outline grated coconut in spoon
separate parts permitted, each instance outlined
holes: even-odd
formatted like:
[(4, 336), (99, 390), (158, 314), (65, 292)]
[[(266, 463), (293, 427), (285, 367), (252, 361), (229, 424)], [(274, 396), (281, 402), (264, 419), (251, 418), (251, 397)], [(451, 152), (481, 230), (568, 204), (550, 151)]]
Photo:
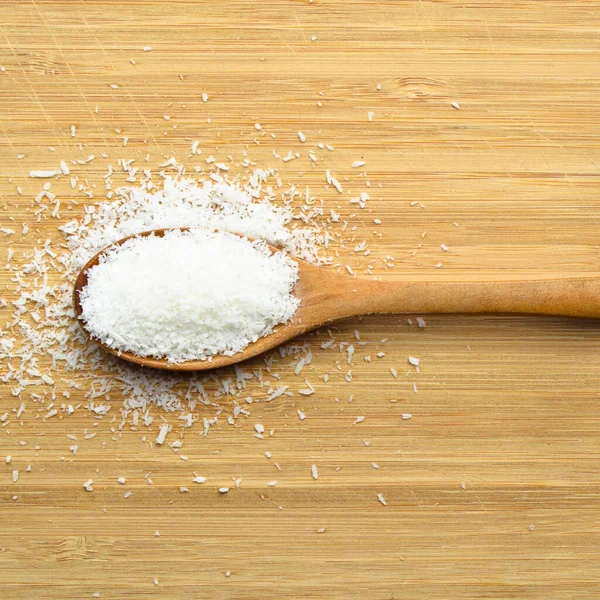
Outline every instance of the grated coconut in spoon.
[(165, 358), (174, 363), (192, 360), (206, 360), (218, 354), (230, 356), (243, 350), (250, 343), (272, 332), (276, 325), (288, 321), (300, 303), (291, 293), (297, 278), (297, 264), (282, 252), (272, 252), (264, 242), (256, 242), (228, 233), (195, 229), (190, 231), (170, 230), (161, 237), (155, 235), (131, 238), (121, 245), (110, 248), (102, 255), (99, 263), (88, 271), (88, 281), (80, 296), (82, 311), (81, 319), (95, 338), (112, 348), (145, 357)]

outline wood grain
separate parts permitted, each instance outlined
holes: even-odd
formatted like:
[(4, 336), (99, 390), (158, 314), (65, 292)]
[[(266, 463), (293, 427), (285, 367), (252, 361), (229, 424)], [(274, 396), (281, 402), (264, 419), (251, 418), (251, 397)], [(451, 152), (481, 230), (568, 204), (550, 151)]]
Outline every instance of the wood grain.
[[(600, 597), (600, 352), (600, 329), (595, 322), (554, 318), (468, 316), (427, 318), (427, 328), (420, 330), (398, 317), (372, 317), (340, 324), (335, 338), (351, 342), (358, 327), (367, 346), (356, 351), (352, 384), (337, 376), (317, 385), (345, 356), (317, 350), (327, 333), (308, 335), (316, 354), (307, 376), (317, 389), (312, 396), (251, 406), (251, 417), (236, 428), (221, 422), (205, 439), (197, 428), (183, 438), (187, 462), (167, 447), (149, 449), (143, 428), (110, 431), (114, 424), (81, 410), (70, 418), (42, 420), (34, 406), (0, 432), (0, 456), (12, 455), (12, 465), (0, 465), (0, 597), (10, 599), (140, 598), (504, 599), (594, 599)], [(208, 154), (241, 162), (244, 148), (257, 166), (277, 166), (283, 181), (307, 186), (344, 218), (360, 210), (325, 185), (324, 168), (334, 171), (347, 190), (365, 185), (351, 162), (364, 159), (373, 199), (352, 221), (357, 242), (367, 238), (375, 256), (392, 255), (395, 266), (377, 272), (387, 279), (523, 277), (598, 273), (600, 110), (600, 9), (596, 1), (517, 2), (339, 1), (201, 2), (3, 1), (0, 10), (0, 160), (1, 227), (24, 223), (40, 231), (11, 243), (18, 256), (46, 237), (59, 241), (57, 226), (103, 196), (106, 167), (122, 157), (156, 170), (170, 156), (187, 161), (191, 140), (199, 140), (204, 155), (188, 160), (200, 166)], [(36, 221), (30, 206), (42, 183), (27, 176), (31, 169), (56, 168), (59, 159), (96, 159), (77, 168), (78, 177), (98, 186), (90, 201), (62, 180), (51, 184), (64, 203), (61, 218)], [(348, 248), (339, 260), (361, 274), (369, 260)], [(66, 433), (82, 437), (85, 429), (99, 432), (72, 457)], [(330, 143), (335, 152), (319, 151), (320, 162), (312, 166), (305, 153), (318, 142)], [(8, 389), (1, 388), (0, 414), (18, 405)], [(253, 438), (255, 422), (277, 431), (268, 441)], [(11, 272), (0, 273), (3, 298), (12, 299)], [(408, 355), (421, 357), (421, 373), (406, 376)], [(216, 489), (242, 477), (241, 488), (220, 496)], [(282, 379), (296, 389), (304, 383), (282, 366)], [(301, 153), (301, 158), (284, 164), (272, 151)], [(210, 479), (204, 486), (191, 487), (192, 470)], [(386, 355), (368, 364), (362, 357), (377, 348)], [(93, 477), (95, 493), (84, 493), (80, 484)], [(18, 483), (10, 482), (11, 468), (22, 470)], [(311, 477), (311, 464), (318, 464), (319, 480)]]

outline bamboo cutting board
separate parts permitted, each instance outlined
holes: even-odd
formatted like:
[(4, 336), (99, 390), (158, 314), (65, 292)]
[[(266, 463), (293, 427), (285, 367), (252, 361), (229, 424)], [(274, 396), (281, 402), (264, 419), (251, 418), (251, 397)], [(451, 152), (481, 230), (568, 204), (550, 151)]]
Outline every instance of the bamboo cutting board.
[[(224, 421), (203, 438), (200, 427), (186, 432), (182, 452), (143, 443), (144, 428), (111, 431), (120, 400), (104, 420), (81, 410), (69, 418), (44, 420), (35, 404), (0, 430), (0, 597), (6, 600), (103, 598), (320, 599), (593, 599), (600, 597), (600, 325), (592, 321), (522, 317), (427, 317), (424, 330), (399, 317), (376, 317), (341, 324), (334, 333), (338, 340), (353, 341), (356, 328), (367, 345), (356, 351), (351, 384), (336, 376), (326, 384), (319, 377), (346, 357), (318, 349), (327, 333), (307, 336), (316, 354), (307, 375), (317, 392), (252, 406), (249, 418), (233, 428)], [(374, 254), (394, 257), (378, 274), (386, 278), (502, 278), (598, 272), (600, 208), (600, 5), (590, 1), (288, 1), (24, 1), (4, 0), (0, 7), (0, 227), (28, 225), (35, 232), (1, 241), (4, 258), (9, 241), (17, 256), (48, 237), (60, 241), (56, 227), (103, 197), (106, 166), (134, 156), (140, 167), (156, 169), (172, 156), (185, 163), (193, 139), (206, 155), (242, 161), (244, 148), (258, 167), (277, 167), (282, 181), (308, 188), (356, 226), (356, 240), (368, 239)], [(31, 169), (55, 168), (60, 159), (84, 161), (76, 175), (96, 186), (93, 200), (71, 191), (67, 181), (53, 182), (53, 191), (64, 200), (60, 219), (35, 220), (31, 203), (43, 183), (28, 176)], [(372, 198), (364, 212), (324, 185), (327, 168), (348, 188), (364, 189), (353, 161), (364, 160)], [(339, 258), (361, 276), (368, 260), (348, 248)], [(0, 414), (19, 405), (8, 388), (1, 388)], [(334, 146), (313, 165), (306, 154), (320, 142)], [(277, 432), (271, 439), (253, 438), (255, 422)], [(11, 271), (1, 272), (2, 297), (11, 298)], [(304, 383), (287, 367), (281, 379), (296, 389)], [(223, 496), (216, 491), (238, 477), (242, 486)], [(78, 456), (70, 455), (68, 433), (80, 438)], [(421, 374), (409, 370), (408, 355), (421, 357)], [(376, 348), (386, 355), (373, 364), (362, 359)], [(191, 471), (209, 478), (205, 485), (192, 487)], [(278, 156), (297, 151), (301, 157), (284, 164)], [(81, 483), (92, 477), (96, 491), (86, 494)], [(17, 484), (10, 480), (14, 468), (22, 472)], [(84, 430), (99, 434), (84, 441)]]

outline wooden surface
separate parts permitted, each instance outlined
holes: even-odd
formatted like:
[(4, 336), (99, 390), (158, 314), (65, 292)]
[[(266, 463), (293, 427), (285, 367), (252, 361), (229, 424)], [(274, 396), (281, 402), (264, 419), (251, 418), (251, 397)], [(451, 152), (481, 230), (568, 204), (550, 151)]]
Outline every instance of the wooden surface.
[[(357, 327), (367, 345), (356, 350), (352, 384), (334, 376), (326, 385), (318, 378), (346, 356), (319, 350), (326, 333), (311, 337), (315, 358), (307, 375), (317, 392), (251, 406), (251, 416), (235, 428), (222, 421), (204, 438), (199, 426), (184, 435), (185, 462), (167, 446), (151, 448), (141, 440), (146, 428), (111, 433), (110, 414), (103, 421), (80, 409), (71, 419), (42, 420), (34, 408), (0, 431), (0, 456), (13, 455), (11, 465), (0, 464), (0, 597), (7, 600), (103, 598), (320, 599), (593, 599), (600, 597), (600, 326), (595, 322), (550, 317), (428, 317), (424, 331), (398, 317), (373, 317), (339, 326), (335, 338), (352, 342)], [(203, 2), (3, 1), (0, 6), (0, 77), (0, 225), (25, 222), (58, 241), (56, 218), (35, 223), (30, 202), (43, 183), (28, 177), (29, 169), (56, 167), (59, 159), (97, 158), (76, 171), (96, 186), (99, 200), (107, 164), (136, 156), (140, 165), (155, 168), (171, 155), (184, 162), (195, 138), (206, 156), (243, 158), (244, 143), (257, 166), (278, 166), (283, 182), (307, 186), (344, 216), (360, 211), (332, 189), (324, 190), (326, 167), (349, 189), (364, 189), (352, 162), (361, 159), (372, 185), (370, 207), (353, 219), (357, 240), (367, 238), (375, 256), (393, 255), (395, 267), (380, 273), (382, 277), (474, 278), (597, 272), (600, 216), (600, 6), (588, 1), (525, 2), (335, 1)], [(336, 148), (313, 167), (306, 154), (319, 140)], [(93, 429), (98, 435), (82, 442), (73, 458), (66, 435)], [(362, 359), (385, 336), (385, 357), (369, 364)], [(53, 184), (54, 192), (87, 203), (62, 180)], [(0, 413), (18, 405), (8, 389), (1, 388)], [(253, 438), (255, 422), (277, 432), (266, 441)], [(408, 355), (421, 357), (421, 373), (406, 376)], [(222, 496), (216, 491), (234, 478), (243, 478), (240, 488)], [(350, 251), (348, 260), (359, 275), (368, 260)], [(297, 389), (304, 384), (285, 366), (281, 379)], [(300, 151), (301, 158), (284, 164), (273, 152)], [(16, 251), (30, 250), (35, 240), (15, 238)], [(210, 479), (203, 487), (191, 483), (192, 470)], [(373, 235), (372, 218), (382, 219), (380, 240)], [(91, 476), (96, 491), (87, 494), (80, 485)], [(12, 467), (22, 469), (16, 485), (9, 479)], [(319, 479), (311, 478), (311, 464), (318, 464)], [(82, 214), (81, 204), (62, 214)], [(3, 289), (11, 272), (1, 271)], [(257, 137), (256, 122), (268, 135)], [(143, 478), (151, 470), (153, 487)]]

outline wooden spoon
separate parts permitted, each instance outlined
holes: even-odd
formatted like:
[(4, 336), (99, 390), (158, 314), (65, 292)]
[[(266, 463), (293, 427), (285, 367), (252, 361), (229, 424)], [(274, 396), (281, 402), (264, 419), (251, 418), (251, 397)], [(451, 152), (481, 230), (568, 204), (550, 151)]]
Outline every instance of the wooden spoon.
[[(301, 301), (300, 306), (289, 323), (277, 327), (276, 331), (247, 346), (245, 350), (232, 356), (216, 356), (209, 360), (196, 360), (179, 363), (171, 363), (165, 359), (141, 357), (129, 352), (120, 352), (95, 340), (105, 350), (127, 361), (148, 367), (179, 371), (205, 370), (235, 364), (274, 348), (306, 332), (342, 319), (371, 314), (432, 313), (523, 313), (579, 317), (600, 317), (600, 275), (543, 279), (480, 281), (420, 281), (386, 282), (357, 278), (341, 274), (298, 260), (299, 276), (294, 292)], [(82, 312), (79, 295), (87, 283), (87, 271), (97, 264), (105, 249), (92, 258), (84, 267), (77, 278), (74, 291), (74, 305), (78, 318)], [(141, 236), (154, 235), (163, 236), (167, 228), (136, 234)], [(134, 236), (129, 236), (112, 245), (119, 245)]]

